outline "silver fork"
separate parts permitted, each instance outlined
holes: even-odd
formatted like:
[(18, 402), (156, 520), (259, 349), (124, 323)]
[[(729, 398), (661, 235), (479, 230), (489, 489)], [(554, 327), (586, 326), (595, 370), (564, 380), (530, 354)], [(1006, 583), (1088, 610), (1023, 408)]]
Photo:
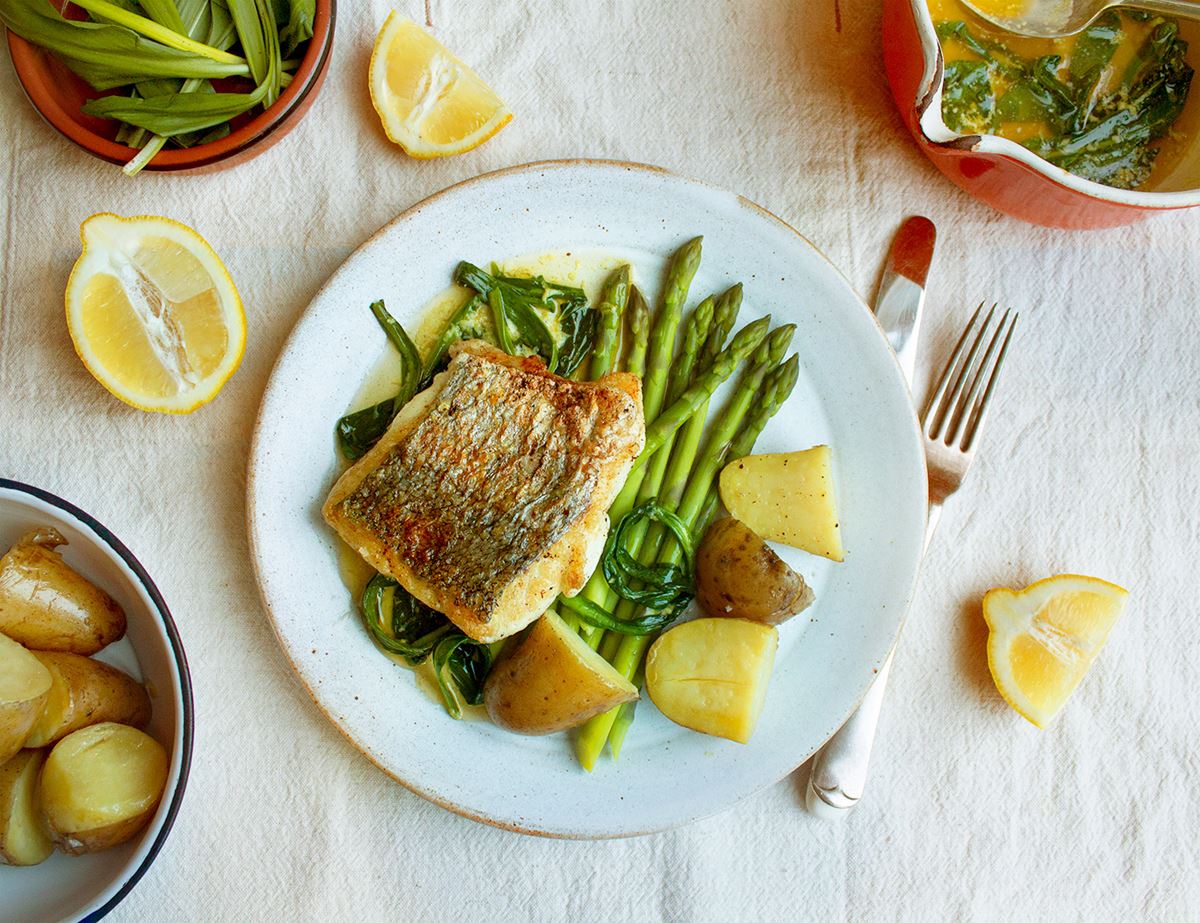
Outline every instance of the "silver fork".
[(924, 542), (927, 551), (946, 499), (958, 489), (975, 457), (977, 441), (987, 417), (993, 393), (1019, 314), (1009, 309), (1004, 310), (993, 331), (991, 326), (998, 306), (993, 303), (975, 336), (971, 337), (985, 306), (981, 302), (961, 335), (954, 352), (944, 368), (925, 410), (922, 424), (929, 482), (929, 514)]
[[(922, 425), (929, 480), (929, 512), (923, 550), (928, 548), (939, 521), (944, 501), (959, 488), (975, 457), (978, 440), (986, 420), (995, 388), (1019, 315), (1007, 308), (993, 325), (998, 306), (994, 304), (979, 323), (985, 305), (981, 303), (971, 318), (941, 374), (923, 414)], [(815, 757), (807, 796), (810, 809), (824, 816), (839, 817), (859, 802), (863, 792), (882, 703), (895, 648), (884, 662), (860, 706)]]

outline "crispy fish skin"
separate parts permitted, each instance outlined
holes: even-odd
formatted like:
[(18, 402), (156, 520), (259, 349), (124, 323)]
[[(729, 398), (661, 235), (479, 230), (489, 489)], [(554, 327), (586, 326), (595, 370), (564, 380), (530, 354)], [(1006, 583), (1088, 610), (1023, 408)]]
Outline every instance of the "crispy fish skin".
[(392, 577), (421, 601), (442, 612), (471, 638), (489, 643), (515, 633), (540, 615), (561, 592), (572, 596), (582, 588), (603, 551), (608, 525), (606, 513), (643, 445), (645, 432), (638, 378), (619, 372), (595, 382), (574, 382), (549, 373), (540, 359), (512, 357), (478, 340), (452, 346), (450, 366), (400, 412), (381, 441), (340, 477), (322, 508), (326, 521), (377, 570)]

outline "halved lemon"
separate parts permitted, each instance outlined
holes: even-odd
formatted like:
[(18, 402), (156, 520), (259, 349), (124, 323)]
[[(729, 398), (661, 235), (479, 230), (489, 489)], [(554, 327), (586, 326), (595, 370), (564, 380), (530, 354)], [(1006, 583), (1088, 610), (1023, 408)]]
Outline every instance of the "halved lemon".
[(66, 290), (66, 317), (77, 354), (94, 377), (115, 396), (141, 410), (186, 414), (213, 399), (238, 366), (245, 348), (246, 322), (241, 299), (225, 266), (210, 245), (191, 228), (167, 218), (155, 216), (121, 217), (103, 212), (87, 219), (80, 227), (83, 250), (72, 271)]
[(377, 35), (370, 62), (369, 79), (371, 99), (389, 139), (401, 146), (412, 158), (446, 157), (472, 150), (494, 135), (512, 119), (512, 113), (495, 92), (467, 65), (411, 20), (392, 12)]
[(1120, 587), (1094, 577), (1067, 574), (1044, 579), (1018, 592), (1007, 589), (992, 589), (983, 596), (983, 613), (990, 630), (987, 650), (990, 670), (1000, 694), (1021, 715), (1040, 728), (1045, 728), (1067, 701), (1091, 665), (1126, 606), (1129, 592)]

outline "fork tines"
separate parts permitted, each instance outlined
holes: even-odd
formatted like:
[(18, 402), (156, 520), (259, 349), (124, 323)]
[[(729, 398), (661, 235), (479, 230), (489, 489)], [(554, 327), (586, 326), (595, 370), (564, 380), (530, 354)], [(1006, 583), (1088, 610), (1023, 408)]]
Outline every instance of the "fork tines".
[(942, 373), (924, 414), (923, 425), (928, 438), (969, 451), (984, 424), (991, 396), (1009, 345), (1019, 314), (1009, 309), (1004, 310), (994, 324), (998, 306), (994, 303), (980, 322), (985, 303), (981, 303), (967, 325)]

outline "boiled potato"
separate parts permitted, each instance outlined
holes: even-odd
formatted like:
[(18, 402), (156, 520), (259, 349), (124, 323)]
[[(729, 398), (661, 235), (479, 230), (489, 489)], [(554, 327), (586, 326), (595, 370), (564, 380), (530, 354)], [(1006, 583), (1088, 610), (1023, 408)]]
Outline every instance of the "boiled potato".
[(146, 733), (125, 725), (107, 722), (77, 730), (60, 740), (51, 751), (42, 772), (40, 790), (42, 809), (46, 825), (56, 845), (70, 854), (79, 854), (107, 848), (130, 839), (142, 829), (154, 814), (166, 784), (169, 762), (165, 749)]
[(107, 664), (71, 653), (34, 651), (34, 655), (49, 672), (52, 681), (47, 700), (25, 743), (28, 747), (38, 747), (50, 744), (81, 728), (107, 721), (114, 721), (137, 726), (145, 725), (151, 715), (151, 704), (144, 688), (125, 673)]
[(0, 764), (5, 763), (24, 746), (45, 705), (52, 685), (50, 673), (35, 656), (21, 645), (5, 636), (0, 634)]
[(700, 618), (669, 629), (655, 641), (648, 653), (645, 670), (647, 691), (652, 701), (665, 716), (684, 727), (741, 743), (748, 743), (764, 703), (777, 647), (778, 633), (774, 627), (740, 619), (722, 618)]
[(552, 733), (576, 726), (596, 715), (638, 698), (637, 689), (552, 612), (547, 612), (537, 621), (515, 649), (492, 669), (485, 684), (484, 701), (491, 720), (500, 727), (522, 734), (536, 735)]
[(45, 751), (25, 749), (0, 766), (0, 862), (10, 865), (22, 866), (35, 865), (45, 860), (53, 851), (54, 846), (42, 823), (39, 792), (39, 775), (45, 760)]
[(743, 523), (733, 518), (716, 520), (706, 532), (697, 550), (696, 561), (697, 602), (709, 616), (742, 618), (771, 625), (777, 625), (808, 607), (813, 600), (813, 595), (803, 578), (784, 562), (768, 545)]
[(0, 559), (0, 632), (35, 650), (62, 651), (90, 655), (123, 636), (126, 628), (126, 618), (120, 606), (106, 593), (88, 581), (66, 564), (55, 549), (67, 540), (53, 528), (43, 528), (25, 536)]
[(732, 516), (740, 520), (765, 540), (776, 541), (840, 562), (844, 557), (832, 472), (831, 453), (828, 446), (821, 445), (801, 452), (747, 456), (729, 463), (721, 473), (719, 481), (721, 499)]

